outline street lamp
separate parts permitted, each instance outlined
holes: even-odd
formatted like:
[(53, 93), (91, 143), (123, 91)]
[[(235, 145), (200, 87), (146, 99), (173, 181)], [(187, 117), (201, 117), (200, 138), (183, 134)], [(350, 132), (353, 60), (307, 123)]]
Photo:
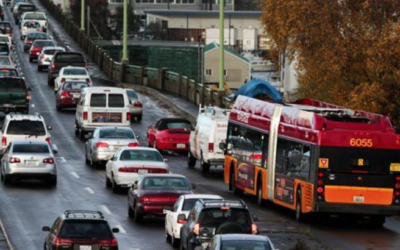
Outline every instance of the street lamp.
[(127, 48), (127, 39), (128, 13), (128, 0), (124, 0), (123, 5), (123, 46), (122, 61), (128, 61)]
[(85, 30), (85, 0), (81, 0), (81, 25), (80, 30), (83, 31)]
[(220, 31), (220, 56), (219, 75), (219, 91), (225, 90), (224, 89), (224, 0), (219, 0), (220, 7), (219, 11)]

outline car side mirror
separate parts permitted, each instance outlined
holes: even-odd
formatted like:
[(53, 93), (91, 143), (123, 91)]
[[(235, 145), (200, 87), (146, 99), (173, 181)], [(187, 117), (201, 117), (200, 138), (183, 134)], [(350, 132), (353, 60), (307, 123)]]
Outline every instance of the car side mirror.
[(163, 214), (165, 214), (169, 211), (172, 211), (172, 207), (170, 206), (165, 206), (163, 209)]
[(178, 221), (186, 222), (187, 220), (186, 215), (184, 214), (179, 214), (177, 220), (178, 218)]
[(195, 127), (193, 126), (191, 126), (191, 131), (195, 131)]
[(132, 189), (138, 189), (138, 183), (136, 182), (132, 184)]
[(253, 221), (258, 221), (258, 216), (256, 215), (252, 215)]
[(195, 183), (191, 183), (192, 188), (195, 190), (197, 187)]
[(49, 232), (50, 231), (50, 227), (48, 226), (43, 226), (42, 229), (43, 232)]
[(47, 128), (50, 132), (52, 130), (52, 126), (47, 126)]
[(220, 142), (222, 143), (219, 143), (219, 148), (224, 151), (226, 147), (226, 144), (224, 142)]
[(117, 158), (118, 157), (114, 156), (109, 160), (114, 161), (118, 160), (117, 159)]
[(119, 228), (112, 228), (112, 232), (115, 233), (119, 233), (120, 232)]
[[(28, 92), (33, 91), (33, 88), (31, 87), (27, 87), (27, 91), (30, 91)], [(22, 74), (21, 76), (23, 76)]]
[(136, 135), (136, 139), (140, 139), (140, 136), (138, 135)]
[(168, 162), (168, 159), (166, 158), (163, 159), (164, 162)]

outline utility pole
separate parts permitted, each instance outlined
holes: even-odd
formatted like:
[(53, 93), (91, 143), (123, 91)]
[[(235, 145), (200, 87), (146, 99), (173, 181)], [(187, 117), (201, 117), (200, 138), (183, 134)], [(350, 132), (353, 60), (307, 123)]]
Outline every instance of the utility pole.
[(64, 13), (67, 13), (67, 0), (63, 0), (62, 4), (62, 8)]
[(123, 5), (123, 46), (122, 61), (128, 61), (127, 48), (127, 42), (128, 18), (128, 0), (124, 0)]
[(81, 23), (80, 30), (83, 31), (85, 30), (85, 0), (81, 0)]
[(90, 6), (87, 6), (87, 33), (90, 38)]
[(220, 8), (219, 18), (220, 24), (220, 56), (219, 75), (219, 91), (225, 90), (224, 89), (224, 0), (219, 0)]

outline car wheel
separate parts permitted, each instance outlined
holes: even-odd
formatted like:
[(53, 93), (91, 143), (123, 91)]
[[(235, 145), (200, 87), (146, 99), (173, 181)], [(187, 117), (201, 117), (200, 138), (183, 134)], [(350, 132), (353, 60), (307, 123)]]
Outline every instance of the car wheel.
[(48, 79), (48, 85), (50, 88), (53, 84), (52, 80), (50, 79), (52, 78)]
[(79, 134), (79, 129), (76, 121), (75, 124), (75, 136), (78, 136)]
[(184, 249), (182, 238), (181, 239), (179, 247), (180, 250), (185, 250), (185, 247)]
[(169, 235), (167, 228), (166, 221), (165, 223), (165, 236), (166, 242), (173, 242), (171, 241), (172, 239), (171, 235)]
[(79, 130), (79, 135), (80, 139), (84, 140), (85, 138), (85, 134), (84, 130)]
[(134, 218), (135, 215), (134, 212), (128, 202), (128, 217), (130, 218)]
[(371, 226), (375, 228), (382, 228), (385, 223), (386, 219), (386, 217), (385, 216), (377, 215), (376, 215), (371, 218)]
[(179, 240), (174, 237), (174, 233), (172, 233), (171, 239), (171, 243), (174, 248), (178, 246), (179, 244)]
[(107, 176), (106, 174), (106, 186), (107, 188), (111, 188), (112, 186), (112, 184), (110, 180)]
[(29, 62), (32, 63), (33, 61), (33, 59), (31, 58), (29, 58)]
[(57, 176), (54, 176), (56, 177), (52, 177), (49, 181), (49, 184), (52, 186), (57, 186)]
[(302, 203), (301, 198), (301, 192), (300, 188), (297, 192), (296, 204), (296, 208), (295, 213), (296, 221), (301, 222), (306, 222), (306, 215), (302, 212), (301, 207)]
[(56, 109), (59, 113), (60, 112), (62, 111), (62, 107), (58, 104), (56, 104)]
[(42, 72), (42, 68), (39, 66), (38, 65), (37, 70), (38, 72)]
[(6, 173), (3, 177), (3, 183), (6, 187), (7, 186), (11, 183), (11, 176), (10, 175), (6, 175)]
[(116, 182), (113, 176), (112, 177), (112, 183), (111, 181), (112, 186), (110, 187), (112, 187), (112, 191), (115, 193), (118, 192), (119, 188), (119, 186), (120, 185), (116, 184)]
[(143, 216), (139, 211), (137, 207), (135, 207), (134, 214), (134, 222), (138, 224), (142, 222), (143, 220)]
[(208, 173), (210, 169), (210, 164), (204, 161), (202, 157), (201, 162), (201, 169), (202, 173)]
[(192, 154), (190, 150), (190, 146), (189, 148), (187, 162), (188, 160), (188, 167), (191, 168), (195, 167), (196, 161), (196, 159)]
[(142, 115), (138, 115), (136, 116), (136, 120), (139, 124), (140, 123), (142, 119)]

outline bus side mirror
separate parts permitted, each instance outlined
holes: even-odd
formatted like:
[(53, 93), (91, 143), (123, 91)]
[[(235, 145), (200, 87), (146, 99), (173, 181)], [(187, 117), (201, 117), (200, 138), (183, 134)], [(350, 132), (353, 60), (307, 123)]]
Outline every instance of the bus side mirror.
[(227, 145), (223, 142), (222, 142), (220, 143), (219, 144), (219, 148), (224, 151), (226, 146)]

